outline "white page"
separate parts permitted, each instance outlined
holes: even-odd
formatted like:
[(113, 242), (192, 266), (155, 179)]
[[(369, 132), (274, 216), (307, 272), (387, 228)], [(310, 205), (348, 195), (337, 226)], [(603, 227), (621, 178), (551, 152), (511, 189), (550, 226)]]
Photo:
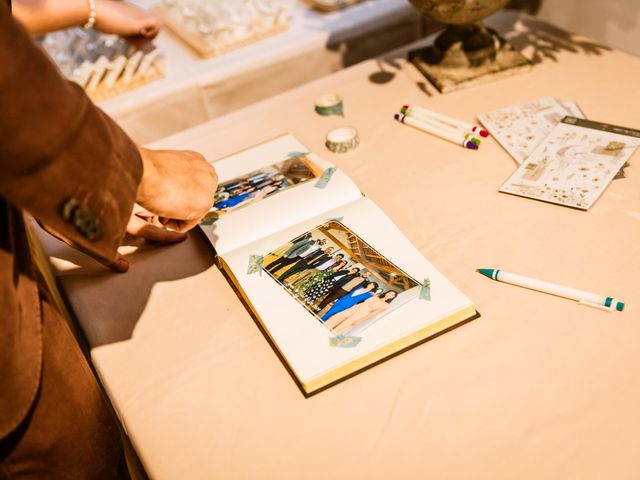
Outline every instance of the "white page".
[[(223, 258), (262, 320), (266, 328), (292, 369), (304, 384), (308, 381), (420, 329), (465, 307), (472, 307), (472, 302), (430, 264), (399, 230), (387, 216), (369, 199), (362, 199), (314, 218), (308, 219), (293, 227), (231, 252)], [(402, 292), (389, 306), (390, 312), (359, 325), (344, 334), (361, 338), (360, 343), (354, 348), (341, 348), (330, 345), (330, 338), (335, 336), (325, 325), (266, 271), (248, 274), (249, 255), (266, 255), (279, 247), (288, 246), (293, 239), (332, 219), (336, 219), (403, 272), (417, 281), (419, 285)], [(431, 300), (418, 299), (423, 279), (430, 279)], [(380, 286), (384, 285), (380, 278), (372, 276)]]
[[(220, 255), (286, 228), (339, 206), (354, 201), (362, 196), (357, 186), (343, 171), (337, 169), (325, 188), (317, 188), (315, 178), (274, 193), (263, 199), (224, 214), (211, 225), (200, 225), (203, 230)], [(290, 134), (281, 137), (214, 162), (219, 178), (219, 185), (234, 179), (284, 161), (296, 153), (306, 153), (305, 157), (318, 167), (321, 173), (334, 165), (310, 152)]]
[(478, 115), (479, 121), (514, 159), (519, 164), (526, 160), (540, 143), (544, 140), (554, 127), (567, 115), (571, 115), (581, 118), (582, 115), (577, 106), (570, 111), (553, 97), (547, 97), (530, 101)]
[(599, 123), (568, 116), (564, 121), (557, 125), (545, 140), (502, 186), (499, 191), (557, 204), (587, 210), (597, 200), (620, 169), (630, 157), (640, 143), (640, 131)]

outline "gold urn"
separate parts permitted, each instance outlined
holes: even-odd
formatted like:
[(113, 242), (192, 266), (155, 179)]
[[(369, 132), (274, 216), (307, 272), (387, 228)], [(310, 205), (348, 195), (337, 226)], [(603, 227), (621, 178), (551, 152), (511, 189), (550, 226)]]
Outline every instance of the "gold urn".
[(483, 24), (482, 20), (506, 6), (509, 0), (408, 0), (422, 14), (447, 26), (429, 47), (411, 52), (409, 58), (428, 79), (443, 93), (455, 90), (502, 77), (530, 68), (530, 63), (518, 52), (494, 31)]

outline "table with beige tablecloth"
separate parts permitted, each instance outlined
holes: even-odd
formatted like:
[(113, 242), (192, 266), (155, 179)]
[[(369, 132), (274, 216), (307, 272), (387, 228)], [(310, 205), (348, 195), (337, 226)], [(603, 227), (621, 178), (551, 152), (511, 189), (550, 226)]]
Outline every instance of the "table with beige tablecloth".
[[(131, 271), (123, 276), (109, 273), (85, 257), (40, 234), (64, 294), (91, 347), (91, 357), (121, 421), (151, 478), (292, 479), (638, 479), (640, 474), (637, 440), (640, 436), (640, 295), (636, 281), (640, 276), (640, 177), (635, 153), (625, 179), (615, 180), (588, 213), (503, 194), (496, 191), (517, 165), (493, 139), (484, 140), (479, 152), (470, 151), (394, 122), (392, 115), (404, 103), (416, 103), (470, 122), (480, 113), (546, 95), (576, 101), (589, 118), (638, 128), (640, 60), (526, 18), (499, 13), (490, 22), (537, 62), (531, 72), (447, 95), (438, 94), (399, 53), (383, 61), (368, 61), (155, 143), (154, 147), (190, 147), (214, 159), (286, 132), (345, 171), (388, 214), (419, 250), (476, 303), (482, 317), (306, 400), (215, 264), (211, 249), (196, 231), (179, 246), (141, 248), (131, 255)], [(475, 272), (478, 267), (496, 267), (618, 297), (628, 305), (622, 314), (581, 307), (575, 302), (491, 281)], [(346, 123), (358, 127), (362, 145), (350, 154), (330, 154), (323, 145), (326, 130)], [(345, 98), (346, 118), (317, 116), (313, 110), (313, 99), (326, 92), (337, 92)]]

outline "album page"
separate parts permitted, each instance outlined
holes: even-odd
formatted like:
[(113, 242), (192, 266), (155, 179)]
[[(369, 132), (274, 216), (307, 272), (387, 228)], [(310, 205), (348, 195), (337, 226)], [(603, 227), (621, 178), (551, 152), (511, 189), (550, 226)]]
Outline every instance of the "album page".
[(201, 223), (201, 227), (219, 255), (294, 225), (304, 220), (358, 199), (362, 195), (355, 183), (342, 171), (318, 156), (310, 152), (290, 134), (275, 139), (214, 162), (218, 174), (219, 184), (211, 210)]
[(476, 313), (472, 302), (436, 269), (410, 242), (384, 213), (370, 199), (363, 198), (312, 218), (308, 218), (291, 227), (222, 255), (220, 263), (238, 289), (303, 389), (307, 394), (333, 383), (420, 341), (473, 317)]

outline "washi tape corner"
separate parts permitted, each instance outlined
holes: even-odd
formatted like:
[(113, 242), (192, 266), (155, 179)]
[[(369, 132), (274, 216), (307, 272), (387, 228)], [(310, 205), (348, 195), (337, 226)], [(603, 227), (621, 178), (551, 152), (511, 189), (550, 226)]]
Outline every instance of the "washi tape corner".
[(431, 284), (430, 279), (426, 278), (425, 278), (421, 287), (418, 299), (424, 300), (431, 301)]
[(327, 167), (329, 168), (325, 169), (322, 175), (317, 181), (314, 186), (317, 188), (322, 189), (326, 188), (332, 177), (336, 171), (336, 167)]
[(309, 152), (291, 152), (287, 154), (287, 158), (294, 158), (305, 157), (309, 155), (311, 153)]
[(357, 346), (361, 341), (363, 337), (359, 337), (344, 335), (337, 335), (329, 338), (329, 343), (331, 347), (346, 348), (353, 348)]
[(263, 262), (264, 258), (262, 255), (254, 255), (252, 253), (249, 257), (247, 273), (249, 275), (256, 273), (258, 273), (260, 277), (262, 273)]

